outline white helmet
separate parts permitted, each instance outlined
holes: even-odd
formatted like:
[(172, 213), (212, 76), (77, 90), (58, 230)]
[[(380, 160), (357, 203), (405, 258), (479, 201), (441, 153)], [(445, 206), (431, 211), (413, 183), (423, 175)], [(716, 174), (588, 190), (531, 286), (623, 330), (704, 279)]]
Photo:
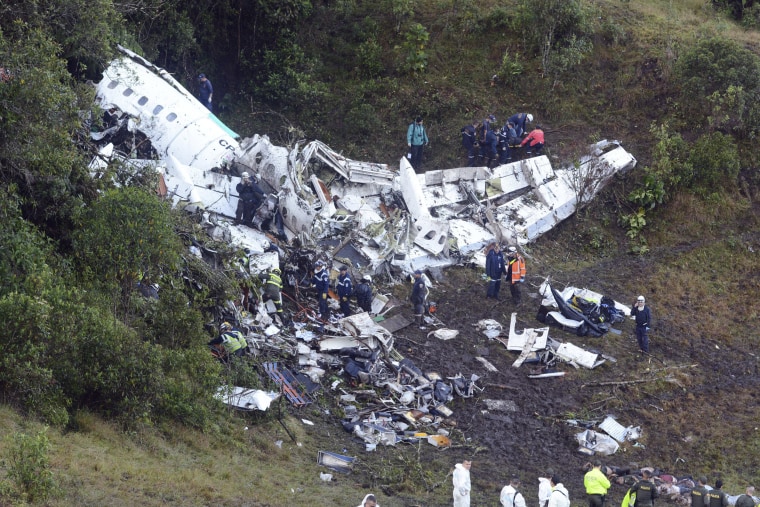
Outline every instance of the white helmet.
[(533, 115), (529, 113), (526, 117), (528, 122), (533, 122)]
[(262, 245), (262, 249), (265, 251), (269, 249), (270, 247), (270, 242), (267, 240), (263, 240)]
[(241, 178), (245, 179), (250, 177), (250, 174), (248, 172), (244, 172), (241, 174)]
[(370, 275), (364, 275), (362, 279), (363, 280), (370, 283), (372, 282), (372, 279)]

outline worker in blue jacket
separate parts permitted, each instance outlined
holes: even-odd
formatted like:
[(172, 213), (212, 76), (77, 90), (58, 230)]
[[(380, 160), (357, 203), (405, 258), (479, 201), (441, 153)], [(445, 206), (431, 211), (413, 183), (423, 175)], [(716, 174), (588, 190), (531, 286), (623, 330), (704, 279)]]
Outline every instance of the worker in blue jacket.
[(487, 298), (499, 299), (499, 294), (502, 276), (506, 273), (506, 266), (503, 254), (498, 243), (492, 243), (489, 247), (486, 257), (486, 274), (489, 278), (487, 293)]
[(321, 260), (317, 260), (315, 264), (315, 268), (312, 285), (317, 291), (318, 304), (319, 308), (320, 319), (324, 322), (329, 320), (329, 310), (327, 301), (329, 289), (329, 275), (325, 267), (325, 263)]
[(340, 269), (340, 273), (337, 282), (337, 294), (339, 298), (340, 309), (344, 316), (344, 317), (351, 316), (350, 299), (354, 292), (351, 278), (348, 272), (347, 266), (342, 266)]

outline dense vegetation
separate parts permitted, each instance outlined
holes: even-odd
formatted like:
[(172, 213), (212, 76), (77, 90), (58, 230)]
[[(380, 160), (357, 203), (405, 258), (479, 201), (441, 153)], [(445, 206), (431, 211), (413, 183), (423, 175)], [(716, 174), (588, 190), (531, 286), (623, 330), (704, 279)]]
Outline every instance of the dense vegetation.
[[(234, 285), (198, 265), (184, 250), (198, 230), (150, 193), (150, 184), (114, 188), (110, 179), (92, 180), (86, 168), (91, 154), (86, 140), (94, 90), (85, 81), (97, 79), (120, 42), (164, 67), (193, 89), (198, 71), (213, 79), (219, 114), (241, 133), (268, 133), (276, 143), (291, 144), (303, 137), (320, 138), (352, 157), (393, 163), (405, 152), (403, 136), (407, 122), (418, 113), (425, 116), (433, 143), (426, 167), (447, 167), (459, 164), (459, 126), (493, 112), (502, 120), (514, 111), (531, 111), (547, 127), (550, 154), (570, 163), (588, 142), (605, 137), (621, 138), (642, 163), (614, 206), (615, 221), (607, 225), (627, 231), (629, 252), (648, 253), (647, 229), (660, 207), (684, 194), (712, 205), (756, 199), (759, 184), (756, 139), (760, 131), (759, 5), (738, 1), (556, 0), (508, 0), (504, 2), (381, 0), (377, 2), (284, 0), (182, 2), (178, 0), (97, 1), (11, 0), (0, 4), (0, 299), (0, 392), (7, 404), (55, 427), (76, 429), (86, 413), (97, 413), (131, 429), (171, 422), (207, 431), (218, 415), (213, 397), (221, 370), (204, 349), (209, 334), (202, 328)], [(162, 282), (160, 301), (137, 297), (134, 285), (145, 277)], [(22, 441), (39, 453), (45, 437)], [(189, 272), (203, 289), (187, 283)], [(603, 242), (593, 254), (603, 256)]]

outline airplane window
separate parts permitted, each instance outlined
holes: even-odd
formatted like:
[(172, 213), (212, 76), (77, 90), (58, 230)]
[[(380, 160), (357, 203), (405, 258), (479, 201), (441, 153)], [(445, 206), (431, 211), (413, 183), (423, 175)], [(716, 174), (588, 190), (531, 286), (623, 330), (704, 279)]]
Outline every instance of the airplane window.
[(142, 106), (146, 104), (149, 100), (147, 97), (143, 96), (138, 100), (138, 104)]
[(108, 84), (108, 88), (111, 89), (113, 89), (117, 87), (119, 85), (118, 81), (112, 81)]
[(123, 93), (124, 96), (129, 96), (133, 94), (134, 92), (131, 88), (127, 88)]
[(177, 117), (177, 114), (173, 113), (169, 113), (171, 114), (167, 115), (166, 120), (172, 122), (170, 121), (174, 121)]
[(153, 115), (158, 115), (164, 108), (165, 107), (161, 105), (157, 105), (153, 110)]

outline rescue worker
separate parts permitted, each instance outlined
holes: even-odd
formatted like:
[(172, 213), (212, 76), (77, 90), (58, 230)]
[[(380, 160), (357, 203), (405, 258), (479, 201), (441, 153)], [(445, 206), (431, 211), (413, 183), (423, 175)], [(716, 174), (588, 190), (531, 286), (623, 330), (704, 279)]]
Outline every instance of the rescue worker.
[(511, 133), (506, 126), (499, 130), (498, 139), (498, 165), (506, 164), (511, 158), (510, 143), (510, 139), (513, 134), (514, 136), (514, 128)]
[(526, 269), (525, 262), (521, 255), (518, 253), (516, 248), (512, 246), (508, 250), (506, 276), (510, 283), (510, 290), (513, 301), (515, 305), (519, 305), (521, 302), (521, 295), (520, 284), (525, 282)]
[(544, 147), (545, 139), (544, 131), (542, 130), (541, 125), (537, 125), (535, 129), (532, 130), (528, 136), (524, 138), (520, 144), (521, 148), (527, 144), (527, 154), (531, 154), (540, 155)]
[(533, 123), (533, 115), (528, 113), (516, 113), (508, 118), (507, 122), (512, 124), (516, 133), (516, 137), (522, 138), (524, 132), (526, 132), (526, 123)]
[(518, 490), (520, 485), (520, 481), (518, 477), (513, 475), (510, 480), (509, 484), (502, 488), (500, 495), (500, 502), (503, 507), (526, 507), (526, 503), (523, 495)]
[(721, 489), (723, 484), (722, 479), (717, 479), (715, 483), (715, 487), (707, 493), (707, 498), (709, 501), (708, 507), (728, 507), (729, 503), (728, 500), (728, 495)]
[(272, 300), (276, 308), (277, 315), (281, 320), (283, 316), (282, 299), (281, 291), (283, 286), (280, 269), (276, 267), (266, 272), (260, 273), (259, 276), (263, 283), (262, 294), (262, 301), (265, 302), (269, 300)]
[(372, 494), (367, 494), (362, 501), (362, 503), (357, 507), (379, 507), (379, 504), (377, 504), (376, 497)]
[(481, 157), (483, 160), (483, 165), (490, 168), (494, 164), (497, 162), (498, 138), (494, 131), (489, 127), (484, 133), (484, 139), (481, 145)]
[(247, 225), (251, 225), (256, 211), (259, 207), (266, 196), (266, 194), (252, 178), (248, 172), (243, 172), (241, 176), (241, 181), (236, 185), (236, 189), (239, 199), (236, 211), (236, 220)]
[(327, 271), (325, 268), (325, 263), (321, 260), (317, 260), (315, 264), (315, 268), (312, 285), (317, 290), (317, 294), (320, 318), (323, 322), (323, 323), (329, 320), (329, 310), (327, 301), (329, 288), (329, 276)]
[(645, 303), (645, 299), (643, 295), (639, 295), (631, 311), (631, 316), (635, 321), (635, 332), (637, 341), (640, 351), (645, 353), (649, 353), (649, 339), (648, 334), (652, 320), (651, 310)]
[(755, 488), (751, 485), (747, 486), (745, 494), (739, 496), (736, 501), (735, 507), (755, 507), (756, 503), (754, 499)]
[(708, 489), (705, 487), (707, 483), (707, 477), (701, 476), (698, 480), (697, 484), (690, 493), (691, 503), (691, 507), (708, 507), (709, 505), (708, 493), (709, 493)]
[(552, 486), (552, 490), (546, 507), (570, 507), (569, 493), (562, 483), (560, 477), (555, 473), (550, 479), (550, 485)]
[(470, 507), (470, 495), (471, 487), (470, 470), (472, 462), (464, 459), (462, 463), (456, 463), (452, 478), (453, 486), (453, 503), (454, 507)]
[(411, 301), (414, 306), (414, 313), (419, 330), (427, 330), (426, 326), (424, 325), (423, 316), (425, 305), (429, 291), (423, 278), (422, 277), (422, 270), (415, 270), (413, 276), (413, 286), (410, 298)]
[(414, 122), (408, 126), (407, 135), (407, 142), (411, 155), (410, 162), (413, 168), (417, 171), (421, 168), (423, 149), (424, 146), (429, 144), (429, 139), (424, 126), (423, 125), (423, 119), (421, 116), (417, 116)]
[(550, 478), (555, 474), (552, 468), (548, 468), (545, 473), (545, 477), (539, 477), (538, 480), (539, 481), (538, 496), (539, 507), (548, 507), (548, 501), (552, 491), (551, 481)]
[(357, 299), (357, 305), (366, 312), (370, 312), (373, 299), (372, 280), (371, 275), (364, 275), (354, 291)]
[(199, 100), (208, 110), (213, 112), (213, 87), (211, 82), (204, 73), (200, 73), (198, 77), (199, 83)]
[(486, 257), (486, 275), (489, 277), (487, 293), (487, 298), (499, 299), (499, 294), (501, 282), (501, 277), (507, 272), (503, 254), (498, 243), (493, 243), (489, 248)]
[(353, 287), (351, 278), (348, 272), (347, 266), (342, 266), (339, 271), (340, 271), (336, 285), (337, 287), (337, 294), (339, 298), (340, 309), (344, 316), (347, 317), (351, 315), (350, 300), (349, 298), (353, 295)]
[(218, 350), (221, 344), (224, 354), (223, 360), (227, 360), (232, 356), (243, 356), (247, 346), (247, 342), (241, 331), (234, 327), (228, 322), (224, 322), (220, 327), (220, 335), (216, 338), (208, 342), (208, 345), (213, 347)]
[(475, 150), (478, 145), (477, 138), (477, 129), (478, 121), (473, 120), (472, 124), (465, 125), (461, 130), (462, 138), (462, 145), (467, 152), (468, 167), (472, 167), (475, 166), (476, 160), (476, 154)]
[(594, 462), (593, 468), (586, 473), (584, 477), (584, 484), (589, 503), (589, 507), (603, 507), (604, 505), (607, 492), (610, 487), (610, 482), (605, 474), (601, 471), (602, 463), (598, 460)]
[(654, 501), (658, 496), (657, 489), (651, 480), (652, 472), (647, 469), (642, 469), (642, 479), (632, 486), (629, 491), (630, 495), (636, 494), (636, 498), (634, 507), (653, 507)]

